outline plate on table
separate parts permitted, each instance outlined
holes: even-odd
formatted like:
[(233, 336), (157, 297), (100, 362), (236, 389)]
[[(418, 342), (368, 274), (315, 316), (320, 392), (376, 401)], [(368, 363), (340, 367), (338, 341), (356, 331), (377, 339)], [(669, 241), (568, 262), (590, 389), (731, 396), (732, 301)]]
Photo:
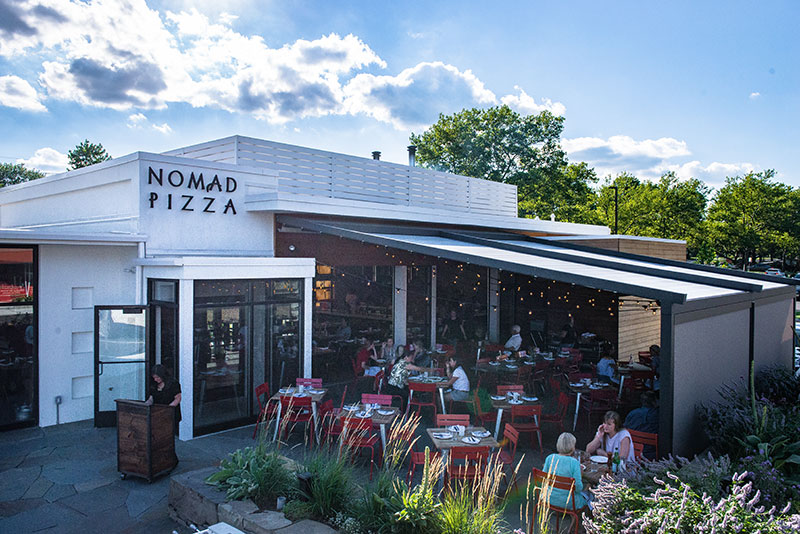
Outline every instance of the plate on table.
[(378, 408), (377, 413), (381, 415), (386, 416), (394, 414), (394, 410), (380, 409), (379, 410)]
[(461, 441), (468, 444), (479, 444), (481, 440), (479, 438), (471, 436), (468, 436), (461, 438)]
[(489, 363), (489, 365), (495, 366), (500, 365), (500, 363), (495, 361), (492, 361), (487, 363)]
[(589, 389), (595, 390), (602, 389), (606, 386), (598, 384), (597, 384), (591, 384), (590, 386), (589, 384)]
[(521, 396), (522, 400), (529, 402), (534, 402), (538, 401), (538, 397), (526, 396)]
[(463, 429), (464, 431), (466, 427), (462, 425), (451, 425), (447, 427), (447, 431), (448, 430), (455, 433), (460, 433)]
[(509, 369), (518, 369), (518, 365), (508, 364), (506, 364), (506, 368)]
[(542, 359), (549, 361), (553, 361), (556, 359), (553, 357), (545, 357)]
[(584, 387), (584, 384), (581, 382), (577, 382), (579, 383), (569, 383), (569, 386), (572, 387), (578, 388), (579, 387)]
[(446, 354), (447, 352), (446, 350), (438, 349), (434, 352), (441, 354)]
[(600, 464), (605, 464), (609, 461), (608, 460), (607, 456), (599, 455), (592, 455), (590, 459), (592, 462)]
[(453, 438), (453, 434), (449, 432), (436, 432), (431, 434), (434, 438), (444, 440)]
[(510, 358), (506, 359), (506, 362), (509, 363), (515, 363), (516, 361), (517, 360), (513, 358)]
[(356, 413), (356, 417), (361, 418), (366, 418), (371, 416), (371, 412), (363, 411), (358, 411), (360, 412)]
[(283, 389), (279, 389), (279, 393), (282, 394), (287, 394), (292, 392), (293, 391), (292, 388), (281, 388)]
[(359, 405), (355, 404), (357, 405), (347, 405), (343, 406), (343, 409), (346, 411), (355, 411), (359, 409)]
[(488, 431), (484, 430), (482, 431), (472, 431), (471, 434), (476, 437), (479, 438), (485, 438), (490, 436), (492, 434)]
[(523, 404), (523, 401), (521, 400), (516, 400), (512, 399), (508, 401), (509, 404), (514, 405), (519, 405)]
[(307, 397), (308, 395), (307, 393), (303, 392), (299, 392), (292, 395), (296, 398), (300, 398)]
[(315, 389), (311, 389), (306, 391), (310, 392), (308, 393), (315, 394), (322, 394), (326, 392), (323, 390)]
[(441, 382), (447, 380), (443, 377), (437, 376), (432, 376), (434, 377), (429, 377), (429, 381), (432, 383), (436, 383)]
[(489, 397), (493, 400), (497, 401), (504, 400), (506, 397), (502, 395), (492, 395)]
[(535, 362), (533, 361), (527, 361), (527, 360), (522, 363), (525, 365), (535, 365)]

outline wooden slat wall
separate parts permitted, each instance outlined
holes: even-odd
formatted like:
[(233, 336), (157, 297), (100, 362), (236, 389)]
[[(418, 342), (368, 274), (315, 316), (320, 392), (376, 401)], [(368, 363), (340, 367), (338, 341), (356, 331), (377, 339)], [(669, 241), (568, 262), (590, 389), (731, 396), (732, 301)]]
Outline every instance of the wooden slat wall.
[(611, 237), (605, 238), (573, 240), (565, 239), (563, 242), (592, 247), (607, 250), (611, 250), (679, 261), (686, 261), (686, 247), (685, 243), (678, 243), (641, 239), (630, 239)]
[(517, 190), (516, 186), (426, 169), (385, 162), (243, 137), (233, 137), (173, 151), (168, 154), (268, 169), (277, 174), (279, 191), (294, 194), (440, 209), (488, 215), (517, 217)]
[(638, 352), (648, 350), (651, 345), (655, 344), (660, 345), (660, 336), (661, 314), (659, 308), (654, 315), (653, 310), (644, 310), (641, 305), (629, 302), (635, 297), (620, 297), (625, 302), (619, 309), (618, 355), (621, 360), (627, 360), (630, 355), (637, 362)]

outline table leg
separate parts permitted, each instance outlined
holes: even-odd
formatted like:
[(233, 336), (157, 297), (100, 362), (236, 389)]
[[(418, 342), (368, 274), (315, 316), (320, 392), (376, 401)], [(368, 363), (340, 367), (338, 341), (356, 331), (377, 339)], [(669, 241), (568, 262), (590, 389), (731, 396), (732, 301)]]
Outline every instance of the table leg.
[(578, 392), (577, 394), (575, 411), (573, 423), (573, 432), (575, 431), (577, 424), (577, 420), (579, 411), (579, 407), (581, 396), (581, 392)]
[(314, 426), (315, 436), (317, 443), (319, 443), (320, 429), (317, 408), (317, 403), (314, 401), (312, 401), (312, 417), (314, 422)]
[(382, 449), (385, 455), (386, 445), (386, 426), (384, 422), (379, 425), (380, 429), (380, 436), (382, 445)]
[(413, 390), (410, 390), (409, 392), (409, 396), (407, 402), (406, 411), (406, 415), (408, 415), (410, 408), (411, 402), (413, 398)]
[(499, 434), (502, 416), (503, 411), (502, 407), (497, 410), (497, 415), (495, 429), (495, 436), (494, 436), (496, 441), (499, 441)]
[(438, 388), (442, 409), (442, 414), (446, 414), (445, 401), (444, 396), (444, 392), (443, 388)]
[(279, 401), (278, 403), (275, 424), (276, 425), (274, 434), (273, 439), (273, 441), (276, 441), (278, 437), (278, 434), (280, 426), (282, 407), (282, 403)]
[(618, 397), (621, 398), (625, 379), (625, 375), (621, 375), (620, 378), (620, 383)]
[(535, 424), (539, 430), (537, 433), (539, 443), (540, 447), (540, 450), (543, 450), (542, 438), (541, 429), (539, 426), (538, 416), (534, 414), (534, 420)]

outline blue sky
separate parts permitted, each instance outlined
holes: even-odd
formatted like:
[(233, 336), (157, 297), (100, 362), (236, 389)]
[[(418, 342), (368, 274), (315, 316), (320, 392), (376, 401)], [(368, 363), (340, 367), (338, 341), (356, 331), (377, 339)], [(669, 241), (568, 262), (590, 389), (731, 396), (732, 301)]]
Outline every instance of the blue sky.
[(0, 161), (18, 161), (51, 172), (65, 168), (67, 151), (85, 138), (102, 143), (114, 157), (140, 150), (159, 152), (236, 133), (367, 157), (373, 149), (383, 151), (383, 159), (405, 163), (409, 132), (420, 133), (442, 113), (506, 103), (524, 114), (548, 109), (567, 118), (562, 141), (572, 161), (587, 161), (602, 176), (627, 171), (649, 180), (668, 170), (718, 186), (726, 176), (774, 167), (783, 182), (800, 187), (800, 165), (794, 151), (800, 137), (800, 42), (796, 34), (800, 4), (794, 1), (734, 2), (345, 2), (78, 0), (0, 0)]

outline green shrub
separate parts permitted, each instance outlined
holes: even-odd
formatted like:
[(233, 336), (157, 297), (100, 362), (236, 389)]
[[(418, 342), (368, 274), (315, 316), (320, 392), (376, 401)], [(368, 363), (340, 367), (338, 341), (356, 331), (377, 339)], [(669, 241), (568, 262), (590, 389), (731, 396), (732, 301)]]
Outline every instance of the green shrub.
[(227, 500), (238, 500), (249, 498), (261, 507), (279, 496), (289, 496), (295, 489), (296, 478), (287, 468), (282, 457), (269, 449), (264, 445), (260, 443), (257, 447), (238, 450), (221, 462), (219, 471), (209, 476), (205, 481), (225, 491)]
[(305, 462), (304, 467), (311, 475), (309, 491), (304, 496), (307, 500), (314, 517), (327, 521), (335, 517), (337, 512), (349, 512), (356, 487), (352, 483), (353, 476), (352, 467), (347, 463), (345, 455), (333, 455), (319, 450)]
[(293, 521), (298, 521), (306, 519), (310, 519), (315, 517), (312, 509), (312, 505), (308, 502), (297, 500), (291, 500), (286, 503), (283, 510), (284, 515), (289, 519)]
[(441, 534), (496, 534), (504, 529), (503, 507), (497, 502), (490, 502), (477, 498), (470, 486), (458, 484), (453, 491), (445, 492), (442, 498), (441, 506), (438, 512), (438, 524)]
[[(361, 496), (352, 503), (352, 518), (345, 517), (343, 523), (338, 525), (342, 531), (346, 530), (354, 534), (360, 531), (378, 534), (386, 534), (391, 532), (395, 509), (392, 504), (392, 499), (395, 495), (394, 476), (388, 472), (381, 471), (374, 482), (365, 487)], [(350, 518), (353, 521), (345, 521)]]
[(800, 382), (791, 370), (781, 367), (771, 367), (763, 370), (756, 374), (755, 381), (755, 391), (757, 397), (765, 399), (773, 404), (780, 406), (795, 405), (800, 399)]
[(417, 486), (407, 487), (402, 481), (395, 481), (395, 494), (392, 499), (391, 503), (395, 510), (393, 517), (393, 532), (397, 534), (439, 533), (439, 525), (437, 513), (441, 505), (438, 492), (436, 488), (444, 468), (441, 459), (432, 461), (428, 459), (430, 451), (426, 446), (426, 460), (421, 480)]

